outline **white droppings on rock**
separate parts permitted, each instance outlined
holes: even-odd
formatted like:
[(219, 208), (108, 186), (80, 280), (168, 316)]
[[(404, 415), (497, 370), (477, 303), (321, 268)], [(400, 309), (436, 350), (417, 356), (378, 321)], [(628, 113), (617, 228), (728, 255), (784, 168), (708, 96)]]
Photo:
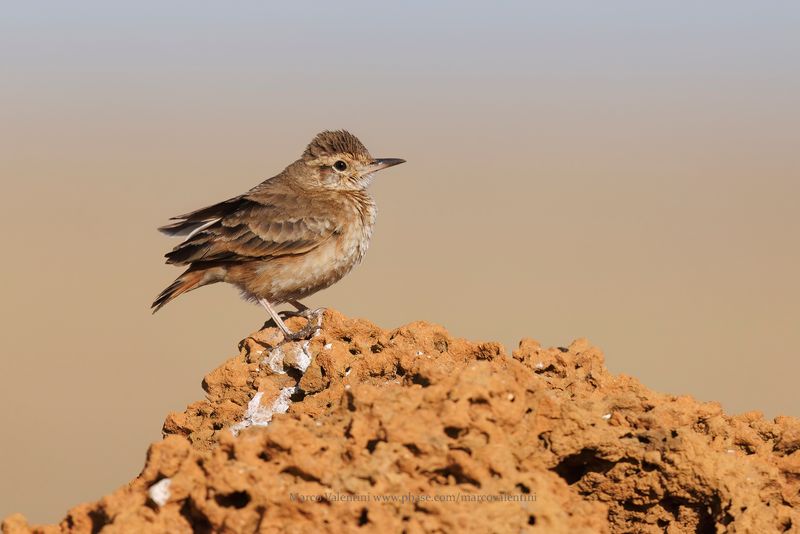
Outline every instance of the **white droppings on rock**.
[(605, 420), (610, 420), (610, 419), (612, 415), (611, 413), (606, 413), (608, 414), (604, 414), (601, 418)]
[(291, 396), (297, 391), (297, 387), (288, 387), (282, 389), (277, 399), (273, 402), (272, 409), (272, 414), (282, 414), (287, 412), (291, 404)]
[(417, 351), (416, 354), (418, 356), (420, 356), (424, 354), (424, 352), (422, 351)]
[(150, 499), (160, 507), (164, 506), (168, 501), (171, 495), (169, 488), (170, 488), (171, 480), (170, 478), (164, 478), (151, 486), (148, 490), (148, 495)]
[(297, 387), (287, 387), (282, 389), (274, 402), (268, 407), (261, 405), (261, 400), (263, 396), (263, 392), (256, 393), (249, 403), (243, 420), (230, 427), (231, 432), (235, 437), (243, 430), (251, 426), (267, 426), (271, 421), (275, 414), (286, 413), (291, 403), (291, 396), (297, 391)]
[(544, 363), (540, 361), (535, 364), (535, 369), (540, 370), (545, 368), (545, 364)]
[(262, 364), (265, 365), (276, 374), (286, 374), (286, 367), (292, 367), (304, 373), (312, 362), (312, 356), (309, 350), (310, 341), (306, 341), (302, 343), (296, 342), (287, 343), (276, 347), (269, 352), (268, 356), (262, 360)]
[(324, 351), (325, 350), (331, 350), (332, 348), (332, 343), (328, 343), (323, 346)]
[(307, 370), (312, 360), (312, 357), (308, 350), (310, 342), (306, 341), (301, 345), (301, 350), (297, 351), (293, 367), (294, 367), (303, 373)]
[(349, 376), (351, 372), (352, 369), (349, 367), (347, 367), (345, 371), (345, 376)]
[(286, 374), (284, 368), (283, 361), (285, 356), (281, 346), (278, 346), (271, 350), (267, 356), (262, 361), (262, 363), (271, 369), (275, 374)]
[(350, 384), (346, 384), (344, 387), (345, 390), (347, 390), (351, 389), (351, 385)]

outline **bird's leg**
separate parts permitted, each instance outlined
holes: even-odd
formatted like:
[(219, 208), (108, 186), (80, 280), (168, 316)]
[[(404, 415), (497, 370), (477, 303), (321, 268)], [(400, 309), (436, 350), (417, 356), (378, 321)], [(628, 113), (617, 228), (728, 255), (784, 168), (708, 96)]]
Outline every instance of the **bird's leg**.
[[(307, 318), (307, 325), (297, 332), (291, 332), (285, 324), (278, 313), (266, 299), (262, 298), (257, 301), (268, 311), (270, 316), (282, 332), (286, 340), (293, 340), (306, 339), (322, 326), (318, 320), (312, 320), (311, 316), (306, 315), (308, 308), (299, 314)], [(315, 315), (314, 319), (318, 319), (320, 309), (310, 312), (310, 315)]]
[(297, 310), (299, 312), (304, 312), (310, 309), (298, 300), (290, 300), (289, 303), (294, 306)]
[(287, 301), (296, 308), (298, 312), (283, 312), (290, 316), (300, 316), (305, 318), (311, 321), (311, 318), (318, 319), (318, 316), (326, 310), (323, 308), (319, 308), (312, 310), (308, 307), (298, 300), (292, 300)]
[(283, 321), (280, 316), (268, 301), (261, 297), (258, 301), (267, 311), (272, 319), (287, 339), (291, 335), (290, 331)]
[(300, 316), (301, 317), (308, 318), (308, 313), (309, 308), (297, 300), (291, 300), (287, 301), (294, 306), (297, 311), (292, 311), (286, 310), (279, 312), (279, 313), (283, 319), (290, 317)]
[(312, 321), (320, 322), (322, 313), (325, 313), (325, 308), (318, 308), (315, 310), (310, 309), (310, 308), (298, 300), (290, 300), (289, 303), (297, 309), (297, 314), (301, 317), (305, 317), (310, 325)]

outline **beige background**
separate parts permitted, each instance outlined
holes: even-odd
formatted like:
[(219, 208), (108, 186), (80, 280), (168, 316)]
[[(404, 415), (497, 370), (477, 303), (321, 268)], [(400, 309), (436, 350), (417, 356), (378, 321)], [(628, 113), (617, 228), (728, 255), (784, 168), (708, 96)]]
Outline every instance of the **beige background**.
[(317, 130), (346, 127), (361, 138), (376, 157), (405, 157), (409, 163), (380, 175), (373, 187), (381, 212), (366, 262), (341, 283), (309, 300), (391, 328), (419, 318), (444, 324), (460, 337), (502, 340), (510, 350), (523, 335), (554, 345), (585, 336), (605, 350), (610, 370), (634, 375), (654, 389), (719, 400), (731, 414), (757, 408), (769, 414), (800, 414), (798, 395), (800, 176), (800, 17), (797, 3), (671, 3), (669, 8), (630, 2), (488, 7), (461, 2), (378, 7), (365, 3), (270, 7), (262, 3), (98, 3), (17, 2), (0, 16), (0, 225), (2, 229), (0, 379), (0, 516), (19, 510), (35, 521), (56, 521), (69, 506), (104, 495), (137, 474), (166, 414), (202, 396), (201, 377), (236, 351), (237, 341), (262, 324), (265, 314), (220, 284), (189, 294), (151, 317), (148, 304), (180, 271), (163, 265), (161, 255), (174, 243), (154, 230), (169, 217), (239, 193), (294, 161)]

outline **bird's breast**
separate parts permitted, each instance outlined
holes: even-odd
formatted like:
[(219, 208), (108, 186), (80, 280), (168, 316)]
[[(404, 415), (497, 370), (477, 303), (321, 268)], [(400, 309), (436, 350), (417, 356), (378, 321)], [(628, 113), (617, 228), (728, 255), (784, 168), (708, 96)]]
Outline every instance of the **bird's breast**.
[(373, 203), (347, 204), (335, 232), (317, 247), (303, 254), (277, 258), (261, 264), (258, 278), (267, 286), (259, 290), (249, 290), (246, 292), (259, 296), (265, 296), (279, 302), (303, 298), (337, 282), (362, 260), (368, 249), (376, 216), (376, 209)]
[(376, 209), (373, 202), (366, 203), (355, 203), (351, 208), (351, 216), (344, 218), (345, 223), (333, 237), (336, 259), (331, 263), (346, 269), (345, 273), (362, 260), (369, 246), (376, 217)]

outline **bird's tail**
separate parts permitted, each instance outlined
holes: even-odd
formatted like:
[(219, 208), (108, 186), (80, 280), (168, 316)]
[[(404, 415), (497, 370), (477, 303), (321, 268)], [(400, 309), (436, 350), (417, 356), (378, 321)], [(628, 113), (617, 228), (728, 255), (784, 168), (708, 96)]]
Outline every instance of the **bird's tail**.
[(220, 279), (214, 269), (205, 269), (195, 270), (189, 269), (180, 276), (170, 285), (159, 294), (151, 306), (154, 314), (170, 301), (184, 293), (205, 285), (219, 281)]

